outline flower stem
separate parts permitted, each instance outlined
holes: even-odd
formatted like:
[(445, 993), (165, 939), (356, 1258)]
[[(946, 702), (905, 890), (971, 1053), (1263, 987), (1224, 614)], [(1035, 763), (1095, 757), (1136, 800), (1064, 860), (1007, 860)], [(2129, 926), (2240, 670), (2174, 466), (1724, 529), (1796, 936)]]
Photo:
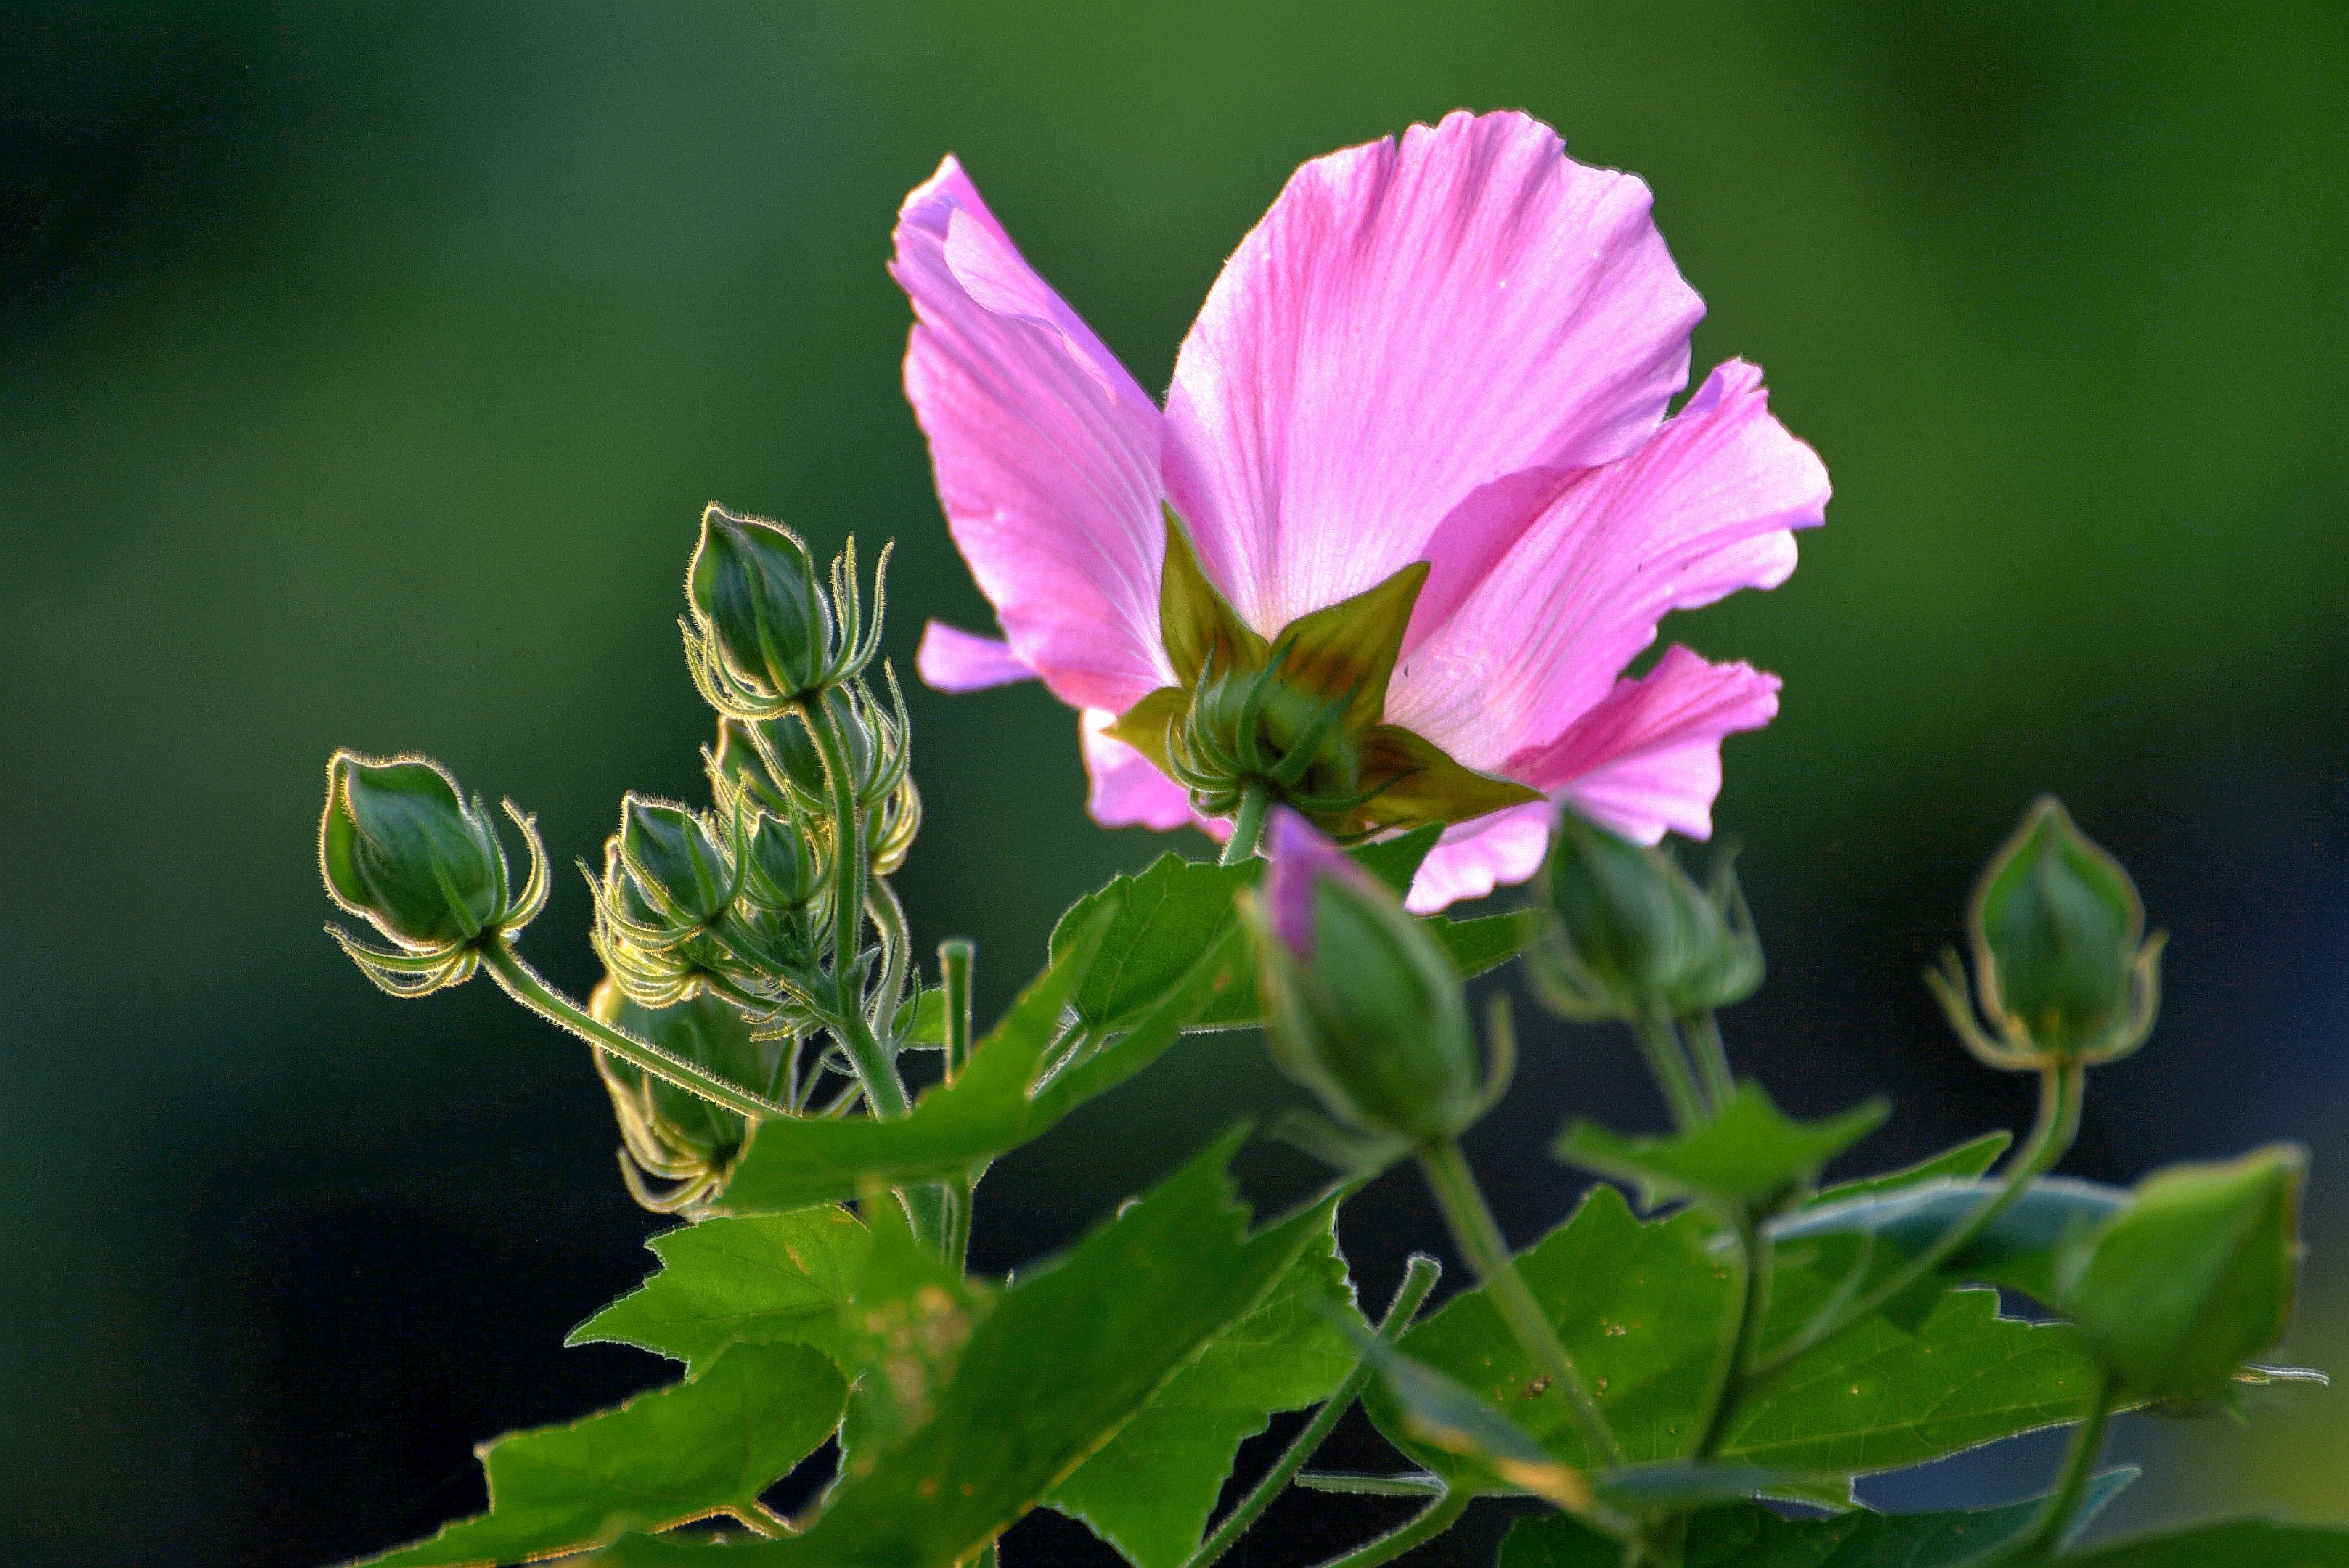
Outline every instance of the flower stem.
[(1694, 1057), (1716, 1114), (1726, 1109), (1735, 1093), (1735, 1084), (1715, 1012), (1707, 1008), (1688, 1021), (1688, 1034), (1695, 1041)]
[(1611, 1431), (1556, 1332), (1517, 1272), (1509, 1251), (1455, 1138), (1448, 1135), (1425, 1144), (1417, 1152), (1422, 1169), (1457, 1242), (1521, 1345), (1565, 1396), (1594, 1463), (1611, 1465), (1620, 1463), (1620, 1451)]
[(1751, 1362), (1764, 1323), (1775, 1255), (1749, 1205), (1739, 1203), (1729, 1214), (1742, 1259), (1742, 1289), (1731, 1329), (1727, 1359), (1705, 1423), (1692, 1453), (1699, 1460), (1712, 1457), (1729, 1435), (1730, 1425), (1744, 1389), (1745, 1369)]
[[(1206, 1568), (1218, 1560), (1292, 1481), (1368, 1385), (1374, 1369), (1365, 1355), (1271, 1469), (1190, 1558), (1185, 1568)], [(1379, 1341), (1392, 1345), (1408, 1327), (1441, 1275), (1441, 1265), (1432, 1257), (1415, 1252), (1407, 1262), (1405, 1275), (1376, 1332)]]
[(2074, 1429), (2060, 1467), (2057, 1485), (2047, 1498), (2029, 1534), (1997, 1560), (1998, 1564), (2034, 1564), (2051, 1558), (2062, 1543), (2062, 1538), (2078, 1510), (2101, 1449), (2112, 1411), (2113, 1379), (2107, 1372), (2099, 1376), (2082, 1420)]
[(483, 964), (508, 995), (532, 1012), (655, 1076), (755, 1120), (788, 1116), (786, 1107), (766, 1100), (667, 1050), (601, 1023), (541, 978), (502, 938), (482, 943), (479, 949)]
[(1904, 1267), (1870, 1290), (1808, 1324), (1795, 1338), (1750, 1371), (1748, 1394), (1775, 1378), (1805, 1353), (1871, 1314), (1918, 1284), (1967, 1248), (2020, 1200), (2033, 1180), (2053, 1167), (2069, 1148), (2078, 1131), (2086, 1069), (2077, 1063), (2052, 1064), (2044, 1070), (2038, 1118), (2030, 1139), (2016, 1156), (2000, 1191), (1984, 1199), (1965, 1219), (1953, 1225)]
[(1461, 1487), (1445, 1491), (1419, 1514), (1394, 1530), (1347, 1553), (1326, 1561), (1318, 1568), (1371, 1568), (1405, 1553), (1446, 1531), (1465, 1510), (1475, 1495), (1474, 1488)]
[(950, 1083), (969, 1057), (972, 1033), (972, 993), (975, 946), (968, 939), (951, 939), (941, 943), (938, 950), (944, 997), (943, 1038), (946, 1079)]
[(1227, 867), (1243, 864), (1255, 855), (1263, 832), (1270, 802), (1270, 792), (1262, 784), (1251, 782), (1244, 787), (1233, 825), (1232, 834), (1224, 849), (1219, 864)]
[(1710, 1118), (1678, 1037), (1668, 1019), (1652, 1015), (1631, 1024), (1652, 1072), (1667, 1100), (1679, 1130), (1686, 1132), (1702, 1125)]

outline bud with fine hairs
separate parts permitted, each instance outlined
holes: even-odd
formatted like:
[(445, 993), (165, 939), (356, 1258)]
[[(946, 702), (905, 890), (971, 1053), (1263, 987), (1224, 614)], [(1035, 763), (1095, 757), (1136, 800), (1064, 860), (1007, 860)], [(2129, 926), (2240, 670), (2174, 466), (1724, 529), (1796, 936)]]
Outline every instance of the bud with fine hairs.
[(482, 800), (466, 801), (452, 777), (430, 760), (419, 757), (376, 759), (338, 749), (328, 763), (328, 791), (319, 836), (320, 869), (331, 898), (345, 912), (364, 919), (391, 945), (376, 947), (335, 926), (328, 929), (369, 978), (393, 995), (419, 996), (466, 981), (478, 968), (481, 943), (508, 937), (536, 917), (546, 897), (545, 861), (532, 820), (509, 804), (505, 808), (524, 835), (531, 857), (529, 875), (518, 894), (512, 888), (503, 848)]
[(2162, 932), (2146, 938), (2144, 908), (2132, 879), (2116, 858), (2081, 834), (2059, 801), (2044, 795), (1985, 868), (1969, 904), (1968, 934), (1974, 960), (1974, 986), (1987, 1031), (1968, 1003), (1965, 968), (1954, 950), (1945, 950), (1939, 968), (1925, 976), (1957, 1033), (1973, 1054), (1992, 1066), (2018, 1071), (2072, 1062), (2094, 1066), (2134, 1053), (2149, 1033), (2158, 1011)]
[[(869, 634), (864, 625), (853, 542), (833, 565), (829, 596), (806, 544), (792, 531), (765, 520), (737, 516), (714, 504), (707, 508), (686, 585), (692, 616), (684, 628), (690, 670), (705, 698), (723, 713), (744, 720), (776, 717), (805, 699), (854, 677), (871, 659), (878, 645), (882, 588), (876, 573), (874, 617)], [(886, 549), (879, 571), (885, 573)]]
[(1268, 834), (1269, 863), (1261, 890), (1244, 904), (1257, 938), (1261, 988), (1269, 1010), (1268, 1038), (1276, 1062), (1291, 1077), (1313, 1090), (1340, 1121), (1376, 1137), (1414, 1147), (1460, 1132), (1488, 1108), (1491, 1087), (1481, 1075), (1460, 980), (1448, 958), (1390, 889), (1373, 879), (1297, 811), (1275, 807)]
[(1739, 1002), (1757, 989), (1765, 971), (1759, 940), (1730, 862), (1725, 856), (1709, 886), (1700, 888), (1667, 852), (1613, 834), (1568, 806), (1562, 809), (1539, 888), (1554, 918), (1530, 957), (1530, 971), (1544, 1002), (1561, 1015), (1586, 1022), (1687, 1017)]

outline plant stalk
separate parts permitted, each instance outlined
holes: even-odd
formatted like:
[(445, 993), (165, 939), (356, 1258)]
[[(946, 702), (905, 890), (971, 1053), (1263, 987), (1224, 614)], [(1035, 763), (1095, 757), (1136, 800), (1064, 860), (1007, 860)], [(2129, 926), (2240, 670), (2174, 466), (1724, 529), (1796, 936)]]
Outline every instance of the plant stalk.
[(2063, 1458), (2056, 1488), (2049, 1494), (2029, 1534), (1997, 1560), (1999, 1564), (2034, 1564), (2050, 1559), (2062, 1544), (2062, 1538), (2079, 1508), (2101, 1449), (2111, 1416), (2114, 1381), (2109, 1372), (2099, 1376), (2085, 1416), (2074, 1429)]
[(1594, 1463), (1611, 1466), (1620, 1462), (1620, 1451), (1614, 1436), (1563, 1345), (1522, 1278), (1455, 1137), (1446, 1135), (1420, 1147), (1418, 1160), (1456, 1241), (1524, 1348), (1565, 1396)]
[(1726, 1110), (1735, 1093), (1735, 1082), (1715, 1012), (1706, 1008), (1687, 1022), (1687, 1034), (1695, 1042), (1693, 1054), (1702, 1078), (1716, 1115)]
[(1729, 1215), (1741, 1253), (1743, 1279), (1730, 1337), (1728, 1357), (1707, 1418), (1692, 1453), (1699, 1459), (1711, 1458), (1725, 1439), (1745, 1386), (1745, 1369), (1752, 1361), (1764, 1323), (1775, 1255), (1749, 1204), (1739, 1203)]
[(1650, 1067), (1671, 1108), (1676, 1127), (1685, 1134), (1711, 1119), (1676, 1033), (1668, 1020), (1660, 1015), (1642, 1019), (1631, 1025)]
[[(1184, 1568), (1205, 1568), (1217, 1561), (1288, 1486), (1363, 1391), (1374, 1372), (1369, 1358), (1365, 1355), (1272, 1468), (1234, 1509), (1188, 1561)], [(1439, 1262), (1429, 1255), (1415, 1253), (1408, 1260), (1404, 1277), (1376, 1332), (1380, 1342), (1392, 1345), (1406, 1331), (1442, 1273)]]
[(1446, 1531), (1465, 1510), (1475, 1495), (1472, 1488), (1456, 1488), (1443, 1494), (1420, 1513), (1394, 1530), (1347, 1553), (1325, 1561), (1318, 1568), (1371, 1568), (1405, 1553)]
[(1233, 832), (1223, 851), (1219, 864), (1226, 867), (1243, 864), (1255, 855), (1264, 829), (1270, 801), (1270, 792), (1260, 784), (1251, 783), (1244, 786), (1240, 802), (1233, 821)]

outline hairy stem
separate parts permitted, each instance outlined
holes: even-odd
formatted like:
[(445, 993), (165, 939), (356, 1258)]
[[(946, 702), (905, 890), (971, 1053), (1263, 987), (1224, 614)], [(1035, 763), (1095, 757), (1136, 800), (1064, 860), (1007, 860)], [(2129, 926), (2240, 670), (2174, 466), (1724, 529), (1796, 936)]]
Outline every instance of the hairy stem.
[(1224, 849), (1219, 864), (1226, 867), (1243, 864), (1255, 855), (1263, 832), (1271, 795), (1264, 785), (1253, 782), (1245, 786), (1233, 823), (1233, 832)]
[(1620, 1451), (1611, 1431), (1561, 1341), (1516, 1268), (1511, 1254), (1454, 1137), (1446, 1136), (1423, 1146), (1418, 1152), (1419, 1162), (1456, 1241), (1518, 1340), (1567, 1399), (1594, 1462), (1609, 1465), (1620, 1463)]
[(1679, 1040), (1670, 1022), (1661, 1016), (1643, 1018), (1631, 1025), (1650, 1067), (1668, 1102), (1677, 1127), (1684, 1133), (1704, 1124), (1710, 1117)]
[[(1206, 1568), (1219, 1559), (1291, 1482), (1366, 1387), (1374, 1371), (1366, 1355), (1258, 1483), (1232, 1511), (1185, 1564), (1185, 1568)], [(1441, 1275), (1440, 1264), (1433, 1257), (1415, 1253), (1408, 1261), (1404, 1276), (1376, 1333), (1380, 1341), (1392, 1345), (1408, 1327)]]
[(756, 1120), (788, 1116), (788, 1108), (764, 1099), (661, 1047), (601, 1023), (539, 976), (502, 938), (483, 943), (480, 949), (482, 964), (508, 994), (530, 1011), (657, 1077)]
[(2030, 1138), (2014, 1158), (2003, 1185), (1899, 1271), (1873, 1288), (1810, 1323), (1786, 1345), (1751, 1370), (1747, 1393), (1775, 1378), (1805, 1353), (1868, 1316), (1920, 1282), (1974, 1241), (2021, 1199), (2031, 1182), (2053, 1167), (2069, 1148), (2078, 1131), (2086, 1069), (2076, 1064), (2063, 1064), (2044, 1069), (2039, 1116)]
[(2108, 1372), (2098, 1378), (2084, 1417), (2074, 1429), (2063, 1459), (2055, 1489), (2049, 1494), (2029, 1534), (1997, 1560), (1999, 1564), (2034, 1564), (2051, 1558), (2062, 1543), (2062, 1538), (2079, 1508), (2099, 1455), (2112, 1412), (2113, 1379)]
[(951, 939), (941, 943), (938, 950), (944, 994), (943, 1041), (947, 1081), (951, 1082), (969, 1058), (972, 1032), (972, 989), (976, 946), (967, 939)]
[(1687, 1033), (1694, 1042), (1694, 1055), (1701, 1076), (1717, 1114), (1726, 1109), (1735, 1093), (1734, 1080), (1715, 1012), (1707, 1008), (1687, 1022)]
[(1447, 1530), (1465, 1510), (1474, 1496), (1474, 1489), (1463, 1487), (1447, 1491), (1419, 1514), (1394, 1530), (1345, 1554), (1325, 1561), (1319, 1568), (1372, 1568), (1413, 1550)]

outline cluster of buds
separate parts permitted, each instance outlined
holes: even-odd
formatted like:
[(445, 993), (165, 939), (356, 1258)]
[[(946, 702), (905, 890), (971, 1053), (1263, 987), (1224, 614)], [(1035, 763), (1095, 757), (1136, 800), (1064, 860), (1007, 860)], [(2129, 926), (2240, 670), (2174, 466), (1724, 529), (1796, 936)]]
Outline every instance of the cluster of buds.
[(1742, 1001), (1758, 988), (1765, 972), (1762, 950), (1730, 857), (1723, 856), (1707, 885), (1700, 888), (1664, 849), (1631, 842), (1601, 827), (1568, 807), (1558, 820), (1540, 888), (1551, 914), (1543, 941), (1531, 953), (1530, 971), (1546, 1003), (1561, 1015), (1584, 1022), (1685, 1019)]
[(378, 948), (336, 926), (328, 930), (370, 980), (395, 995), (417, 997), (464, 981), (476, 971), (484, 944), (511, 938), (540, 912), (547, 894), (546, 862), (533, 820), (508, 802), (504, 808), (523, 833), (531, 856), (528, 874), (518, 894), (512, 888), (508, 863), (485, 801), (477, 796), (468, 802), (440, 766), (423, 758), (372, 759), (341, 749), (329, 760), (327, 795), (318, 842), (322, 874), (331, 898), (343, 911), (367, 920), (390, 945)]
[(2054, 1065), (2097, 1065), (2135, 1052), (2151, 1032), (2158, 1008), (2162, 932), (2146, 938), (2143, 904), (2127, 872), (2115, 858), (2079, 832), (2059, 801), (2044, 796), (1985, 869), (1968, 905), (1968, 932), (1974, 959), (1974, 985), (1987, 1030), (1968, 1002), (1965, 966), (1952, 949), (1926, 977), (1961, 1041), (1982, 1063), (2004, 1070), (2043, 1070)]

